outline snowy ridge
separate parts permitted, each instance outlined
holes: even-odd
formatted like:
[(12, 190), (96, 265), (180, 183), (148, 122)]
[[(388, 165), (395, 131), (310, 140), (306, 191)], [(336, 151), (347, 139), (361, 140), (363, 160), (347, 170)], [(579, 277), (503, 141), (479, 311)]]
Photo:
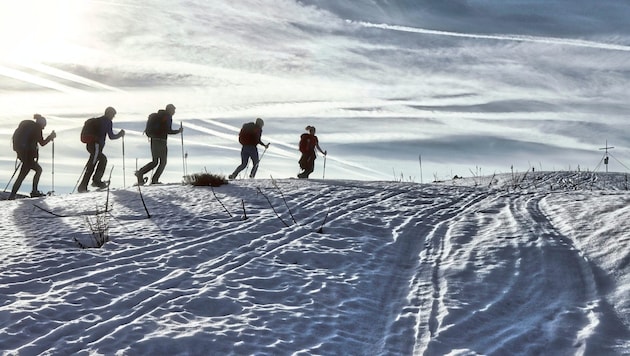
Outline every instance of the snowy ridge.
[[(176, 185), (148, 186), (142, 190), (152, 218), (147, 220), (136, 189), (112, 190), (109, 241), (100, 249), (78, 249), (72, 238), (87, 234), (83, 214), (103, 206), (106, 192), (1, 202), (0, 257), (0, 348), (4, 354), (65, 354), (85, 352), (109, 354), (208, 354), (360, 354), (622, 354), (630, 352), (629, 251), (627, 194), (623, 175), (561, 172), (545, 172), (521, 176), (519, 189), (514, 189), (512, 175), (458, 179), (440, 184), (314, 180), (240, 180), (214, 190), (233, 217), (229, 216), (208, 188)], [(577, 190), (559, 182), (596, 182)], [(58, 218), (33, 207), (33, 203), (67, 217)], [(317, 232), (328, 212), (322, 233)], [(248, 219), (243, 220), (243, 202)]]

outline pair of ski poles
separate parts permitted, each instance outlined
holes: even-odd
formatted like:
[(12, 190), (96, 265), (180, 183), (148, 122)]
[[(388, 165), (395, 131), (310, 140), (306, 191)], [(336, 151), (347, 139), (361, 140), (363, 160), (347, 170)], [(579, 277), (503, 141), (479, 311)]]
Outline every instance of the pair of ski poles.
[[(54, 177), (55, 171), (55, 145), (53, 140), (52, 143), (52, 171), (51, 169), (52, 175), (52, 188), (51, 193), (54, 193), (55, 189), (55, 181)], [(23, 163), (16, 158), (15, 168), (13, 173), (3, 191), (4, 192), (6, 192), (13, 179), (18, 171), (21, 167)]]

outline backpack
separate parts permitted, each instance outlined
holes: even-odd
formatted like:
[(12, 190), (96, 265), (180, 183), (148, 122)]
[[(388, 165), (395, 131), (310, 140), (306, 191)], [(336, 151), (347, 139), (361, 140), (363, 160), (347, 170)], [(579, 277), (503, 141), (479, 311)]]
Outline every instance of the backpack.
[(18, 126), (14, 132), (12, 139), (13, 143), (13, 150), (16, 152), (24, 152), (29, 149), (32, 144), (32, 139), (35, 128), (36, 122), (29, 120), (23, 120)]
[(167, 130), (166, 125), (166, 121), (167, 123), (166, 117), (163, 113), (157, 112), (158, 113), (153, 113), (149, 115), (147, 121), (144, 133), (149, 137), (152, 138), (162, 138)]
[(299, 151), (302, 153), (309, 153), (313, 148), (311, 142), (311, 135), (307, 133), (303, 133), (300, 137), (299, 147)]
[(259, 140), (257, 133), (257, 126), (252, 122), (248, 122), (250, 123), (245, 123), (239, 133), (239, 142), (243, 145), (257, 145)]
[(81, 142), (88, 144), (96, 142), (96, 141), (100, 134), (100, 122), (99, 118), (91, 118), (86, 120), (81, 131), (80, 138)]

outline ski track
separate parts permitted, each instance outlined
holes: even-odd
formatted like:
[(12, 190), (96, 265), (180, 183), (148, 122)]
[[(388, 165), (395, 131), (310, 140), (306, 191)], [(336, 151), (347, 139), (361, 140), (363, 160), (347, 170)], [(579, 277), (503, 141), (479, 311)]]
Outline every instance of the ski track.
[[(586, 348), (583, 331), (596, 326), (598, 322), (594, 312), (598, 299), (592, 269), (569, 239), (557, 233), (538, 206), (543, 195), (523, 195), (490, 197), (457, 214), (447, 227), (436, 230), (425, 256), (433, 269), (433, 294), (424, 293), (425, 304), (432, 300), (433, 306), (428, 320), (430, 335), (418, 335), (415, 352), (424, 352), (428, 354), (445, 354), (457, 350), (467, 349), (479, 354), (540, 354), (550, 350), (571, 350), (583, 352)], [(521, 237), (518, 231), (530, 231)], [(449, 268), (440, 268), (440, 264), (447, 264)], [(469, 304), (474, 302), (476, 307), (470, 308)], [(522, 349), (522, 345), (528, 345), (528, 349)], [(419, 283), (417, 288), (426, 288)]]
[[(373, 182), (359, 184), (349, 181), (249, 180), (214, 189), (218, 197), (234, 217), (229, 217), (208, 188), (169, 186), (143, 188), (148, 208), (159, 211), (150, 219), (142, 219), (143, 210), (134, 190), (111, 191), (110, 200), (116, 220), (110, 220), (110, 241), (101, 249), (79, 250), (70, 238), (54, 231), (84, 231), (84, 216), (53, 218), (29, 205), (31, 200), (17, 201), (3, 212), (9, 234), (0, 238), (15, 249), (3, 252), (0, 265), (5, 272), (0, 289), (0, 337), (2, 349), (22, 354), (95, 352), (102, 353), (205, 353), (212, 344), (213, 352), (224, 354), (428, 354), (445, 354), (466, 351), (478, 354), (539, 354), (555, 349), (563, 354), (613, 351), (589, 348), (589, 337), (599, 326), (599, 315), (606, 306), (602, 304), (590, 263), (569, 238), (559, 233), (538, 206), (546, 193), (504, 193), (482, 189)], [(79, 214), (81, 194), (33, 201), (60, 214)], [(285, 227), (257, 189), (262, 190), (282, 219), (292, 226)], [(95, 205), (104, 200), (104, 193), (91, 193)], [(220, 343), (222, 337), (239, 339), (237, 344)], [(321, 234), (316, 232), (329, 210), (329, 216)], [(241, 201), (245, 202), (248, 219), (243, 220)], [(298, 223), (292, 225), (289, 208)], [(609, 345), (618, 341), (611, 335)], [(204, 342), (194, 337), (202, 333)]]

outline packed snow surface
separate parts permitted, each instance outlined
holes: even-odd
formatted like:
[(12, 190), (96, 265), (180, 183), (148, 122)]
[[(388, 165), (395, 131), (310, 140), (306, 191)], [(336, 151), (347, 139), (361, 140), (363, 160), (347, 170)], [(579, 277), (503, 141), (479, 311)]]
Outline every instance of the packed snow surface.
[[(625, 175), (578, 172), (530, 172), (526, 174), (467, 178), (431, 184), (329, 180), (264, 179), (235, 181), (214, 189), (173, 184), (142, 187), (149, 218), (136, 188), (0, 202), (0, 348), (4, 354), (183, 354), (442, 355), (446, 354), (605, 355), (630, 354), (630, 214), (628, 184)], [(100, 248), (79, 248), (92, 244), (87, 220), (96, 225), (94, 213), (107, 205), (109, 212), (101, 215), (109, 240)]]

